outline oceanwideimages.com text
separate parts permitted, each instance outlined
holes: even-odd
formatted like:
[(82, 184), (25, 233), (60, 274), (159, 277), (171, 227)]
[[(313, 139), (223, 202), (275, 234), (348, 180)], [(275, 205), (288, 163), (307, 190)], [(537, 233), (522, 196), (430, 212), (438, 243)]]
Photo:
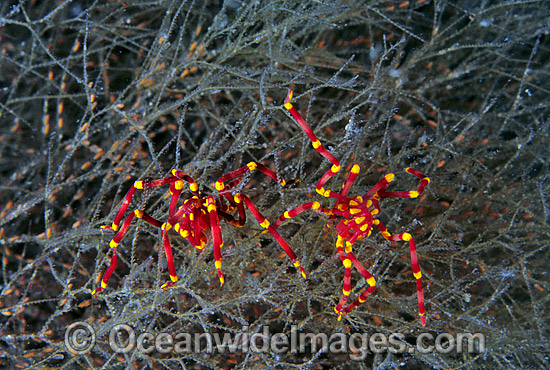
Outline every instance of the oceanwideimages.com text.
[[(113, 327), (109, 333), (109, 346), (114, 353), (127, 353), (136, 350), (143, 354), (160, 353), (231, 353), (272, 353), (281, 354), (285, 353), (298, 354), (324, 352), (335, 354), (347, 353), (352, 360), (363, 360), (367, 355), (386, 352), (395, 353), (469, 353), (485, 353), (485, 336), (480, 333), (441, 333), (437, 335), (426, 333), (419, 334), (412, 340), (401, 333), (333, 333), (329, 335), (325, 333), (307, 333), (299, 331), (296, 326), (292, 326), (289, 333), (271, 333), (268, 326), (253, 329), (244, 325), (238, 332), (210, 333), (170, 333), (166, 332), (153, 334), (147, 332), (137, 333), (130, 325), (122, 324)], [(91, 351), (96, 343), (96, 335), (90, 324), (83, 322), (78, 322), (69, 326), (65, 333), (65, 347), (74, 354), (83, 354)]]

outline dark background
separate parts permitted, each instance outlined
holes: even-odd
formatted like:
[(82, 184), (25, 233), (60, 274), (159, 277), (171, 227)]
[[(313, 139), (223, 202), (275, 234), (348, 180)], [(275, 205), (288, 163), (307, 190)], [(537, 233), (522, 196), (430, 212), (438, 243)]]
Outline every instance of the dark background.
[[(4, 1), (0, 7), (0, 227), (1, 236), (0, 363), (4, 368), (277, 368), (440, 368), (548, 368), (549, 214), (549, 3), (545, 1), (407, 1), (259, 1)], [(389, 171), (397, 175), (389, 190), (413, 190), (418, 182), (403, 170), (410, 166), (428, 175), (432, 181), (421, 198), (384, 200), (381, 217), (392, 233), (411, 232), (417, 243), (426, 299), (427, 325), (421, 328), (407, 244), (386, 242), (378, 232), (356, 243), (353, 251), (378, 280), (375, 292), (357, 309), (338, 322), (333, 310), (341, 294), (343, 268), (335, 252), (335, 235), (322, 217), (310, 212), (288, 222), (279, 230), (296, 252), (309, 276), (304, 281), (269, 234), (264, 234), (248, 210), (246, 227), (239, 229), (223, 222), (225, 285), (219, 286), (210, 243), (201, 254), (174, 233), (170, 233), (180, 282), (167, 292), (158, 288), (169, 278), (158, 229), (135, 221), (118, 248), (120, 262), (106, 290), (93, 299), (91, 293), (110, 262), (109, 234), (99, 228), (110, 223), (133, 180), (165, 177), (173, 167), (192, 175), (207, 195), (218, 177), (253, 160), (266, 164), (290, 184), (283, 188), (259, 173), (246, 177), (241, 188), (271, 222), (286, 210), (314, 199), (329, 205), (314, 192), (316, 182), (329, 167), (282, 105), (289, 87), (295, 90), (294, 103), (327, 148), (341, 160), (343, 171), (325, 186), (338, 191), (350, 166), (357, 162), (362, 170), (350, 194), (363, 194)], [(487, 347), (484, 353), (370, 354), (361, 362), (352, 361), (349, 355), (310, 350), (300, 354), (244, 353), (139, 354), (138, 350), (116, 355), (108, 345), (108, 331), (116, 324), (129, 324), (139, 333), (241, 333), (244, 329), (268, 325), (271, 333), (289, 333), (293, 324), (303, 333), (402, 333), (412, 346), (420, 333), (484, 333)], [(63, 345), (66, 326), (80, 320), (91, 324), (98, 339), (91, 353), (74, 357)], [(140, 208), (165, 221), (169, 202), (166, 187), (138, 193), (130, 209)], [(351, 300), (364, 288), (365, 281), (353, 271)]]

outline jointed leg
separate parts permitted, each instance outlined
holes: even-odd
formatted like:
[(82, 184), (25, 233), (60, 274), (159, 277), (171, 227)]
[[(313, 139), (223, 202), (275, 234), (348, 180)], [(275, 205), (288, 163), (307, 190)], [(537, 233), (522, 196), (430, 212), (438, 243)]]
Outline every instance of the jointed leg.
[[(113, 231), (117, 231), (119, 226), (120, 221), (128, 207), (135, 193), (136, 189), (145, 189), (162, 186), (169, 183), (172, 183), (179, 180), (177, 178), (170, 176), (165, 178), (156, 180), (148, 181), (150, 180), (136, 181), (128, 192), (112, 224), (111, 228)], [(102, 227), (105, 228), (110, 228), (108, 227)]]
[(306, 278), (305, 270), (304, 270), (292, 249), (278, 232), (269, 222), (258, 210), (251, 200), (245, 195), (240, 193), (236, 193), (234, 198), (235, 202), (239, 203), (243, 201), (250, 210), (257, 221), (260, 225), (264, 228), (273, 236), (289, 257), (292, 261), (295, 267), (299, 268), (303, 277)]
[(376, 282), (374, 278), (362, 265), (351, 251), (347, 252), (348, 257), (356, 268), (357, 268), (369, 286), (360, 294), (356, 301), (347, 306), (342, 310), (340, 314), (343, 313), (348, 313), (350, 312), (366, 300), (368, 296), (374, 291)]
[(419, 313), (421, 320), (422, 325), (425, 326), (425, 309), (423, 291), (421, 276), (422, 276), (418, 261), (416, 249), (416, 245), (410, 233), (404, 233), (392, 235), (388, 232), (386, 227), (378, 220), (374, 221), (378, 221), (374, 224), (379, 228), (384, 238), (390, 241), (405, 241), (409, 243), (412, 267), (413, 271), (413, 275), (416, 279), (417, 297), (418, 301)]
[(117, 263), (117, 253), (116, 248), (113, 248), (113, 253), (112, 255), (110, 264), (105, 273), (101, 281), (101, 285), (94, 290), (92, 294), (94, 296), (98, 294), (100, 292), (106, 287), (109, 280), (116, 267)]
[[(232, 181), (226, 185), (223, 192), (219, 194), (219, 202), (222, 207), (218, 211), (219, 216), (223, 217), (227, 222), (236, 227), (241, 227), (245, 225), (246, 219), (246, 215), (243, 203), (236, 203), (234, 199), (229, 190), (240, 183), (241, 179), (237, 179)], [(237, 210), (239, 215), (237, 220), (233, 215), (229, 214), (234, 211), (235, 207)], [(225, 199), (231, 206), (226, 206), (223, 200)]]
[(117, 233), (114, 238), (110, 242), (110, 246), (113, 250), (113, 254), (110, 265), (106, 271), (102, 280), (101, 285), (94, 290), (92, 294), (95, 295), (100, 292), (106, 287), (109, 280), (116, 266), (117, 260), (116, 248), (127, 231), (136, 213), (133, 212), (128, 215), (123, 224), (121, 229)]
[(394, 175), (395, 174), (392, 173), (385, 175), (383, 179), (381, 180), (370, 189), (363, 197), (363, 199), (368, 200), (372, 198), (378, 193), (385, 191), (385, 190), (394, 179)]
[(193, 230), (192, 225), (189, 219), (186, 214), (192, 206), (190, 202), (194, 201), (194, 199), (187, 199), (181, 207), (170, 217), (168, 221), (161, 225), (162, 229), (167, 231), (174, 227), (174, 230), (178, 233), (184, 238), (188, 240), (194, 248), (201, 250), (203, 246), (195, 237), (195, 234), (190, 230)]
[(172, 251), (169, 239), (167, 234), (167, 230), (163, 228), (162, 233), (163, 244), (165, 251), (168, 268), (171, 281), (166, 283), (161, 286), (162, 289), (165, 289), (174, 285), (178, 280), (174, 264)]
[(180, 194), (181, 194), (183, 186), (182, 180), (178, 180), (171, 183), (170, 182), (170, 187), (171, 199), (169, 209), (169, 217), (172, 217), (175, 213)]
[(100, 286), (94, 290), (93, 295), (95, 295), (106, 287), (109, 279), (113, 272), (116, 266), (117, 257), (116, 252), (116, 248), (126, 233), (134, 217), (134, 216), (156, 227), (162, 227), (162, 222), (154, 218), (143, 211), (139, 210), (135, 210), (134, 212), (128, 215), (121, 229), (117, 233), (110, 243), (110, 247), (113, 248), (113, 254), (110, 266), (108, 268), (105, 273)]
[(345, 197), (347, 197), (347, 195), (353, 183), (356, 179), (360, 171), (360, 167), (356, 164), (355, 164), (350, 171), (348, 177), (342, 186), (342, 190), (340, 192), (340, 196)]
[(340, 320), (342, 315), (342, 308), (348, 298), (351, 291), (351, 270), (352, 262), (343, 251), (344, 240), (342, 236), (338, 235), (336, 245), (337, 249), (337, 253), (343, 264), (345, 269), (344, 275), (344, 279), (342, 291), (342, 296), (339, 302), (335, 308), (335, 311), (338, 315), (338, 320)]
[[(249, 172), (251, 172), (257, 169), (259, 170), (267, 176), (276, 181), (277, 181), (277, 175), (272, 170), (268, 168), (263, 164), (254, 162), (250, 162), (245, 166), (239, 169), (221, 176), (215, 184), (216, 189), (221, 192), (227, 189), (227, 184), (226, 186), (225, 181), (239, 177)], [(281, 181), (281, 186), (284, 186), (286, 183), (283, 178)]]
[(413, 274), (416, 280), (417, 294), (419, 310), (419, 314), (421, 319), (422, 326), (425, 326), (426, 322), (425, 315), (425, 309), (421, 276), (422, 276), (417, 258), (416, 247), (414, 240), (410, 233), (403, 233), (399, 234), (390, 236), (388, 240), (393, 241), (406, 241), (409, 243)]
[[(312, 202), (308, 202), (288, 211), (285, 211), (272, 225), (275, 230), (286, 220), (297, 216), (303, 212), (310, 209), (317, 210), (321, 208), (319, 202), (316, 201)], [(264, 233), (268, 231), (266, 230)]]
[(221, 270), (221, 248), (223, 244), (219, 220), (216, 205), (213, 197), (210, 194), (207, 198), (207, 209), (209, 214), (211, 233), (212, 233), (213, 245), (215, 261), (215, 266), (218, 272), (220, 283), (222, 286), (224, 282), (224, 277)]
[(188, 175), (176, 169), (173, 169), (172, 172), (173, 176), (174, 176), (189, 183), (189, 186), (191, 191), (194, 195), (198, 197), (199, 196), (198, 189), (198, 185), (193, 178), (192, 178)]
[[(374, 278), (356, 258), (352, 251), (352, 246), (353, 242), (351, 240), (346, 240), (339, 234), (336, 245), (337, 247), (337, 252), (344, 266), (345, 270), (343, 290), (343, 295), (339, 302), (335, 308), (335, 312), (339, 315), (337, 320), (341, 319), (342, 314), (348, 313), (365, 301), (368, 296), (374, 291), (376, 282)], [(359, 296), (356, 301), (355, 301), (344, 308), (342, 308), (349, 296), (351, 288), (350, 280), (352, 263), (355, 266), (369, 285)], [(345, 242), (345, 254), (343, 249)]]
[(339, 195), (329, 190), (325, 190), (323, 187), (327, 181), (337, 173), (338, 173), (341, 167), (339, 162), (321, 143), (300, 114), (293, 106), (291, 103), (293, 93), (290, 89), (284, 105), (284, 106), (291, 114), (311, 141), (313, 146), (322, 156), (330, 161), (333, 165), (321, 178), (317, 183), (316, 190), (321, 196), (329, 197), (329, 196), (338, 198)]
[(379, 190), (378, 195), (382, 198), (394, 197), (409, 198), (415, 198), (419, 196), (424, 190), (426, 186), (430, 183), (430, 179), (423, 174), (416, 170), (409, 167), (410, 168), (406, 168), (406, 172), (410, 173), (417, 177), (421, 180), (416, 191), (404, 191), (386, 192), (384, 187), (380, 192)]
[(172, 195), (170, 207), (170, 211), (172, 214), (175, 210), (176, 205), (183, 186), (182, 180), (189, 182), (191, 191), (195, 193), (198, 191), (198, 186), (192, 178), (180, 171), (174, 169), (172, 170), (173, 176), (169, 176), (162, 179), (154, 180), (150, 180), (136, 181), (129, 190), (124, 199), (120, 208), (119, 209), (111, 226), (102, 226), (101, 229), (108, 229), (114, 231), (118, 231), (119, 225), (137, 189), (145, 189), (162, 186), (169, 183), (171, 184), (170, 188)]

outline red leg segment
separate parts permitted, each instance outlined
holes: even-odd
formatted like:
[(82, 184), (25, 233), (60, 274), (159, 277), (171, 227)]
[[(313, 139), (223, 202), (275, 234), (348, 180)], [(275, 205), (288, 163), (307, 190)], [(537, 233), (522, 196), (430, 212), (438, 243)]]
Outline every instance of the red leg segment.
[(242, 200), (250, 210), (257, 221), (260, 225), (264, 228), (272, 235), (292, 261), (295, 267), (299, 268), (301, 273), (304, 278), (306, 278), (305, 270), (303, 268), (297, 257), (293, 251), (287, 243), (273, 226), (269, 222), (258, 210), (251, 200), (245, 195), (238, 192), (235, 196), (235, 202), (239, 204)]
[(166, 283), (161, 286), (162, 289), (165, 289), (174, 285), (178, 280), (173, 259), (172, 251), (169, 239), (167, 234), (167, 230), (163, 229), (162, 232), (163, 246), (165, 250), (168, 268), (171, 281)]
[(422, 276), (417, 258), (416, 247), (414, 240), (410, 233), (400, 233), (402, 234), (393, 235), (389, 236), (388, 240), (393, 241), (405, 241), (409, 243), (411, 259), (413, 274), (416, 280), (417, 294), (419, 310), (419, 314), (421, 319), (422, 325), (425, 326), (425, 310), (423, 292), (421, 276)]
[[(388, 174), (368, 191), (363, 197), (348, 198), (349, 191), (359, 172), (359, 165), (354, 165), (351, 170), (339, 193), (323, 188), (327, 181), (335, 175), (340, 169), (340, 164), (336, 158), (324, 148), (298, 111), (291, 105), (292, 91), (289, 92), (284, 105), (311, 141), (316, 150), (333, 164), (330, 170), (325, 173), (317, 183), (316, 190), (321, 196), (335, 198), (334, 207), (321, 210), (332, 219), (337, 216), (344, 217), (337, 225), (335, 229), (338, 235), (337, 244), (337, 253), (345, 268), (343, 288), (343, 295), (335, 309), (340, 319), (343, 313), (348, 313), (366, 300), (367, 296), (374, 291), (375, 280), (372, 276), (361, 264), (352, 252), (352, 246), (355, 241), (369, 236), (373, 225), (377, 226), (385, 238), (392, 241), (403, 240), (409, 243), (414, 276), (416, 280), (419, 309), (422, 325), (425, 325), (423, 293), (420, 268), (417, 260), (416, 247), (411, 235), (407, 233), (391, 235), (386, 228), (375, 216), (380, 213), (379, 199), (391, 197), (412, 198), (418, 197), (429, 183), (430, 179), (420, 172), (409, 167), (405, 171), (421, 179), (417, 190), (407, 191), (387, 192), (386, 190), (395, 177), (392, 173)], [(350, 280), (352, 264), (358, 269), (369, 285), (359, 296), (357, 300), (344, 308), (343, 307), (350, 294)], [(295, 216), (312, 207), (310, 202), (286, 212), (277, 220), (273, 227), (277, 228), (284, 220)]]
[(300, 114), (293, 106), (291, 103), (293, 93), (290, 89), (284, 105), (284, 106), (291, 114), (311, 141), (314, 148), (317, 151), (325, 158), (329, 160), (333, 165), (321, 178), (317, 183), (316, 190), (320, 195), (327, 197), (331, 196), (332, 192), (329, 190), (325, 190), (323, 187), (328, 180), (341, 170), (340, 163), (321, 143)]
[[(310, 202), (303, 204), (300, 206), (285, 212), (272, 224), (273, 228), (276, 229), (286, 220), (297, 216), (303, 212), (310, 209), (317, 210), (321, 208), (319, 202), (315, 201), (314, 202)], [(264, 233), (268, 231), (266, 230)]]
[(416, 191), (404, 191), (386, 192), (384, 187), (382, 190), (378, 191), (378, 195), (382, 198), (394, 197), (409, 198), (415, 198), (419, 196), (424, 190), (426, 186), (430, 183), (430, 179), (423, 174), (416, 170), (408, 167), (405, 171), (417, 177), (421, 180)]
[(210, 225), (212, 236), (215, 261), (215, 266), (218, 272), (220, 282), (220, 286), (224, 284), (224, 277), (221, 270), (222, 263), (221, 260), (221, 248), (223, 244), (220, 226), (218, 215), (215, 202), (212, 196), (210, 194), (207, 198), (207, 202), (208, 212), (210, 220)]
[[(254, 162), (250, 162), (245, 166), (239, 169), (229, 173), (222, 176), (216, 181), (215, 186), (218, 191), (222, 191), (226, 190), (225, 181), (233, 179), (241, 176), (256, 169), (260, 170), (264, 174), (277, 182), (277, 177), (275, 173), (264, 165), (259, 163)], [(286, 183), (283, 178), (281, 181), (281, 186), (284, 186)]]
[[(170, 184), (170, 191), (172, 195), (168, 214), (173, 215), (176, 209), (177, 203), (183, 187), (182, 179), (190, 182), (190, 186), (191, 190), (197, 191), (198, 187), (194, 180), (188, 176), (174, 169), (173, 171), (174, 176), (169, 176), (162, 179), (152, 180), (136, 181), (126, 195), (116, 215), (111, 227), (102, 225), (101, 229), (109, 229), (114, 231), (118, 231), (110, 243), (111, 248), (115, 249), (118, 245), (126, 233), (134, 216), (142, 219), (155, 227), (161, 227), (162, 223), (140, 210), (136, 210), (128, 215), (121, 229), (118, 230), (121, 221), (133, 198), (137, 189), (145, 189), (162, 186), (166, 184)], [(116, 265), (116, 249), (114, 251), (110, 266), (105, 273), (100, 286), (94, 290), (93, 295), (95, 295), (105, 288), (112, 273)], [(172, 260), (172, 268), (171, 277), (176, 275)], [(171, 249), (170, 251), (170, 259), (171, 257)]]
[(132, 212), (127, 217), (124, 222), (122, 227), (111, 241), (110, 246), (113, 250), (113, 254), (110, 265), (106, 271), (99, 287), (94, 290), (92, 294), (95, 295), (100, 292), (106, 287), (110, 277), (115, 269), (117, 260), (116, 249), (121, 240), (126, 233), (136, 213)]

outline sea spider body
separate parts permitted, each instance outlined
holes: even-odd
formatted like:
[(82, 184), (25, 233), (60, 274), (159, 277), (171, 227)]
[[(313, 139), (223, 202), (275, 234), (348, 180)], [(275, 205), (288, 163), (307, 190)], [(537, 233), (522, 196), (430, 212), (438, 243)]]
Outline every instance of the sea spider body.
[[(366, 300), (367, 296), (374, 291), (376, 282), (374, 278), (370, 273), (358, 260), (353, 252), (353, 244), (358, 240), (368, 237), (371, 233), (374, 225), (378, 228), (384, 238), (390, 241), (403, 241), (408, 242), (410, 251), (413, 274), (416, 280), (418, 310), (422, 325), (425, 325), (425, 310), (421, 274), (416, 251), (416, 245), (410, 233), (390, 234), (383, 223), (375, 217), (380, 213), (379, 201), (384, 198), (396, 197), (403, 198), (417, 198), (429, 183), (430, 179), (420, 172), (409, 167), (405, 171), (421, 179), (417, 190), (389, 192), (385, 191), (394, 178), (394, 174), (388, 174), (376, 184), (364, 195), (350, 198), (348, 194), (352, 185), (361, 170), (357, 164), (353, 165), (348, 176), (339, 192), (324, 189), (326, 182), (340, 171), (341, 167), (339, 162), (321, 143), (300, 114), (291, 104), (292, 92), (290, 90), (284, 105), (311, 141), (314, 149), (331, 162), (332, 166), (319, 180), (315, 190), (324, 197), (334, 199), (334, 204), (329, 207), (323, 207), (317, 202), (305, 203), (291, 210), (287, 211), (275, 222), (274, 227), (278, 228), (284, 221), (310, 209), (317, 210), (339, 221), (334, 229), (337, 235), (336, 246), (336, 251), (345, 269), (342, 296), (335, 308), (339, 321), (343, 314), (347, 314)], [(353, 265), (364, 278), (368, 285), (352, 304), (345, 305), (351, 291), (351, 269)]]
[[(223, 245), (220, 218), (234, 226), (241, 227), (245, 224), (246, 218), (245, 208), (249, 209), (259, 224), (272, 235), (292, 261), (295, 267), (299, 268), (304, 278), (306, 277), (304, 270), (291, 248), (278, 232), (260, 212), (248, 196), (240, 192), (232, 194), (231, 190), (240, 183), (242, 175), (257, 169), (273, 180), (278, 181), (275, 173), (264, 165), (254, 162), (249, 162), (246, 166), (222, 176), (216, 181), (215, 186), (217, 193), (201, 196), (198, 185), (190, 176), (176, 169), (172, 170), (172, 175), (158, 180), (136, 181), (130, 189), (124, 199), (111, 226), (101, 226), (105, 230), (117, 232), (109, 244), (113, 251), (111, 262), (104, 275), (100, 286), (93, 291), (94, 296), (105, 288), (117, 264), (117, 247), (128, 230), (131, 223), (135, 217), (161, 229), (163, 246), (165, 250), (169, 273), (170, 281), (162, 285), (163, 289), (174, 285), (178, 280), (175, 268), (168, 231), (172, 229), (185, 239), (194, 247), (200, 251), (204, 248), (210, 234), (213, 246), (215, 263), (221, 286), (225, 280), (221, 269), (222, 263), (221, 249)], [(170, 184), (171, 201), (169, 207), (169, 217), (167, 221), (163, 222), (138, 209), (128, 214), (120, 227), (122, 219), (131, 202), (136, 190), (153, 188), (161, 186)], [(184, 182), (189, 183), (189, 189), (193, 195), (178, 206), (179, 199), (184, 187)], [(286, 181), (282, 180), (280, 184), (284, 186)]]

